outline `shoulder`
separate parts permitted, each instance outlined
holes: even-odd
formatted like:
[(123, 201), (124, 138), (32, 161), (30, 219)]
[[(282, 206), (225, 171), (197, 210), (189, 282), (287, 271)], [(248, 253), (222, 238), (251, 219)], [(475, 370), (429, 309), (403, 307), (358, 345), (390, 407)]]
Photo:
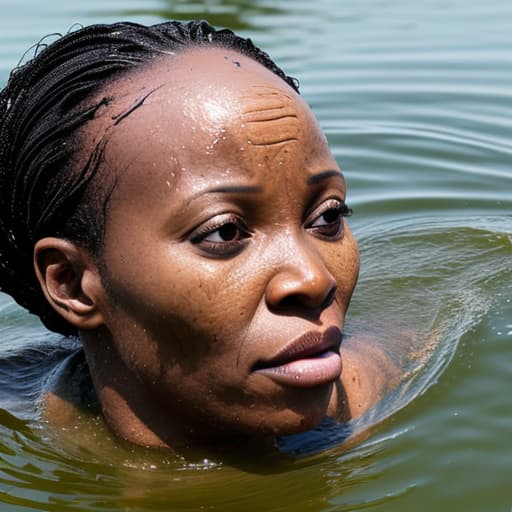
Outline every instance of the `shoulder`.
[(84, 354), (80, 348), (63, 360), (48, 382), (42, 399), (43, 409), (43, 418), (50, 424), (57, 427), (67, 425), (82, 413), (84, 409), (95, 409), (97, 405), (93, 387)]
[(359, 417), (381, 400), (387, 392), (395, 388), (399, 381), (399, 370), (388, 354), (378, 344), (376, 339), (367, 335), (355, 335), (345, 341), (341, 348), (342, 360), (342, 369), (341, 382), (344, 389), (346, 415), (351, 419)]

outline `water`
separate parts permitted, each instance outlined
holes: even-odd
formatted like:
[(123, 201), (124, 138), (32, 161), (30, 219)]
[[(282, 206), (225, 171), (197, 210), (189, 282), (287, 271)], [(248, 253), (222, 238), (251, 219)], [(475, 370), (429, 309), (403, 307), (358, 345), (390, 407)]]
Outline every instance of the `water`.
[[(425, 510), (506, 511), (511, 510), (512, 400), (508, 392), (512, 372), (512, 4), (505, 0), (489, 0), (483, 3), (431, 0), (362, 0), (348, 4), (334, 0), (300, 1), (223, 0), (198, 2), (151, 0), (91, 0), (80, 2), (0, 1), (0, 82), (25, 51), (44, 34), (66, 30), (74, 23), (108, 22), (123, 19), (152, 23), (167, 17), (181, 19), (199, 17), (237, 29), (266, 49), (288, 73), (300, 77), (302, 93), (318, 116), (349, 182), (349, 203), (356, 211), (350, 222), (361, 245), (362, 275), (350, 312), (348, 329), (364, 328), (376, 334), (403, 369), (404, 379), (397, 391), (352, 429), (375, 425), (355, 441), (339, 446), (344, 433), (332, 427), (296, 444), (289, 438), (288, 447), (301, 455), (201, 459), (201, 455), (185, 460), (113, 442), (100, 423), (85, 419), (56, 435), (30, 420), (39, 378), (59, 355), (58, 349), (47, 355), (44, 348), (57, 342), (5, 296), (0, 297), (1, 402), (0, 419), (0, 510), (99, 510), (195, 510), (398, 511)], [(22, 344), (39, 346), (27, 354), (22, 365), (18, 356)]]

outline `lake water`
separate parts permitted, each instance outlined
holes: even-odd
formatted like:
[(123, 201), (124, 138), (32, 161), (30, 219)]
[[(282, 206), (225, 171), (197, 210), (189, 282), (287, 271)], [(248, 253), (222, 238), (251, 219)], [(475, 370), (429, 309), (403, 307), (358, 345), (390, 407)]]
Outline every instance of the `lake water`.
[(121, 19), (151, 23), (167, 18), (180, 19), (202, 18), (237, 30), (267, 50), (288, 73), (300, 79), (302, 93), (318, 117), (348, 181), (348, 203), (356, 212), (349, 221), (360, 243), (363, 271), (348, 317), (348, 331), (363, 328), (374, 333), (403, 367), (404, 379), (397, 390), (363, 419), (349, 427), (359, 442), (340, 444), (347, 431), (331, 425), (301, 438), (280, 441), (288, 455), (246, 456), (226, 461), (222, 456), (184, 460), (114, 442), (99, 422), (85, 421), (55, 435), (31, 419), (27, 405), (39, 391), (33, 384), (59, 354), (46, 355), (43, 348), (29, 352), (35, 367), (16, 357), (25, 345), (41, 347), (59, 343), (3, 294), (0, 301), (0, 510), (91, 511), (197, 510), (340, 511), (511, 511), (512, 499), (512, 289), (512, 3), (506, 0), (471, 3), (460, 0), (361, 0), (357, 2), (282, 0), (224, 0), (196, 2), (153, 0), (94, 0), (80, 1), (0, 0), (0, 83), (26, 50), (45, 34), (67, 31), (73, 23), (111, 22)]

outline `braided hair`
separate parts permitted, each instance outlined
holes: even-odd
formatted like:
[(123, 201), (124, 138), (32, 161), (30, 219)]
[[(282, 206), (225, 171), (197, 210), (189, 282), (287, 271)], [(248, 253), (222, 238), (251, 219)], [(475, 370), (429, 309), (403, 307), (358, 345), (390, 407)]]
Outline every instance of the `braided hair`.
[(67, 34), (44, 49), (32, 59), (12, 72), (6, 86), (0, 93), (0, 290), (9, 294), (22, 306), (39, 317), (48, 329), (66, 335), (76, 335), (76, 329), (56, 313), (46, 300), (38, 283), (33, 266), (34, 243), (45, 236), (56, 236), (76, 242), (97, 256), (102, 244), (108, 194), (100, 188), (91, 193), (92, 184), (102, 162), (103, 146), (99, 144), (79, 170), (70, 165), (77, 150), (79, 129), (95, 116), (96, 110), (109, 101), (106, 97), (92, 105), (86, 101), (104, 85), (125, 73), (161, 55), (175, 53), (190, 47), (208, 45), (232, 49), (257, 61), (277, 75), (298, 92), (298, 84), (278, 67), (266, 53), (255, 47), (251, 40), (242, 38), (227, 29), (217, 30), (203, 20), (184, 23), (172, 21), (149, 26), (126, 22), (92, 25)]

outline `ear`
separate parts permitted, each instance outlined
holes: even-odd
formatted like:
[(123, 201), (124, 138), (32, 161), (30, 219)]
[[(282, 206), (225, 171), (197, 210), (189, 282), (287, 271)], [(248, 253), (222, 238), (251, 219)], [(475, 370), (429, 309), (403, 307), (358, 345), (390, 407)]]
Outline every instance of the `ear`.
[(35, 244), (34, 253), (34, 268), (43, 292), (51, 306), (66, 320), (80, 330), (92, 330), (104, 324), (102, 313), (98, 307), (104, 294), (104, 290), (99, 272), (90, 254), (84, 249), (69, 241), (58, 238), (48, 237), (40, 240)]

